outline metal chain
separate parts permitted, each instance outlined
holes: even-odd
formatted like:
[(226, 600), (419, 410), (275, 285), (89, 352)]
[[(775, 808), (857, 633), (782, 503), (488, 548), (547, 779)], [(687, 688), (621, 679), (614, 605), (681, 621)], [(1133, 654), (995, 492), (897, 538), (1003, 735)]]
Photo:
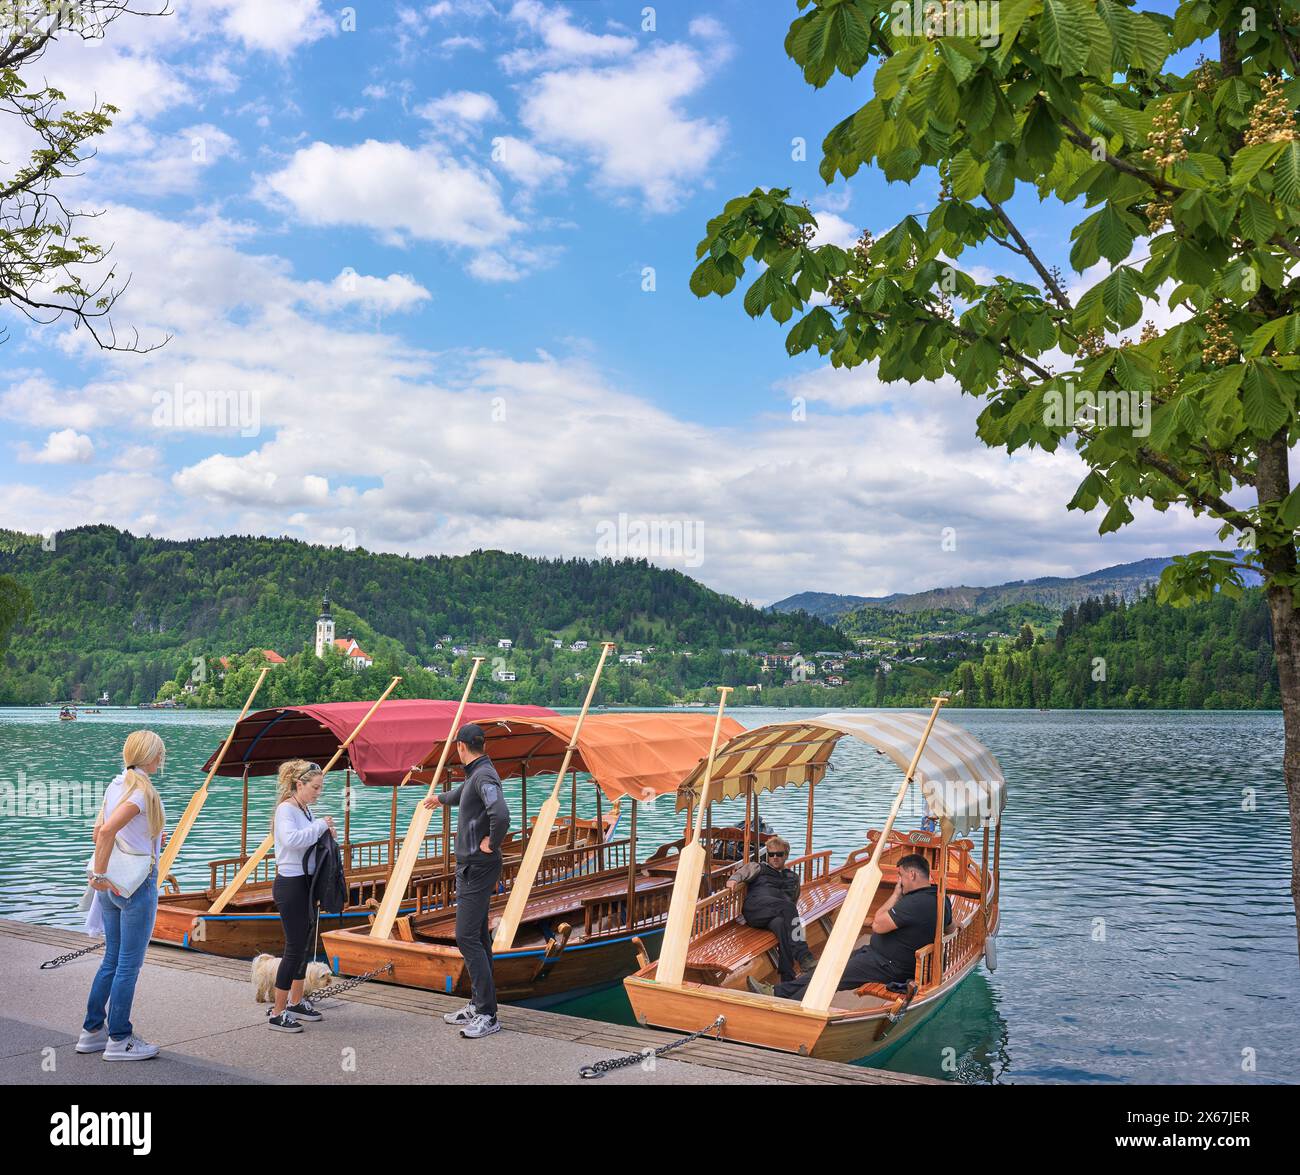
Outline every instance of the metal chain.
[(41, 963), (38, 969), (54, 969), (87, 954), (100, 949), (104, 946), (105, 942), (98, 942), (84, 948)]
[(340, 995), (380, 975), (393, 970), (393, 965), (391, 960), (377, 969), (323, 988), (312, 993), (310, 997), (313, 1001)]
[(698, 1039), (716, 1030), (718, 1040), (722, 1040), (721, 1031), (726, 1019), (720, 1014), (714, 1021), (693, 1033), (659, 1047), (648, 1054), (643, 1052), (609, 1060), (598, 1061), (580, 1068), (580, 1076), (584, 1078), (598, 1078), (609, 1072), (642, 1062), (648, 1056), (657, 1058)]

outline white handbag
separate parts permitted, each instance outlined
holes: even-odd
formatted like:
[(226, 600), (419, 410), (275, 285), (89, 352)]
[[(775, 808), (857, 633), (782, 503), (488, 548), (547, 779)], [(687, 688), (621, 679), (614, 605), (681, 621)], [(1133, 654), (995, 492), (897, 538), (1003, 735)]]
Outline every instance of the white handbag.
[[(116, 837), (104, 874), (105, 878), (122, 897), (130, 897), (152, 874), (154, 866), (154, 853), (138, 853), (124, 847)], [(89, 909), (97, 891), (89, 884), (78, 908), (83, 912)], [(94, 855), (93, 851), (87, 866), (87, 873), (94, 873)], [(101, 821), (103, 817), (104, 809), (101, 804)]]

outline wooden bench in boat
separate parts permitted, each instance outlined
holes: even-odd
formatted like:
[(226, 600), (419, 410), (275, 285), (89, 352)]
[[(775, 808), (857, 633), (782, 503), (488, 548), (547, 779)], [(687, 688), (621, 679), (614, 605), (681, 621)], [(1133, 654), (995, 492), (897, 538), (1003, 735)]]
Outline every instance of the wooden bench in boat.
[[(734, 916), (712, 933), (692, 943), (687, 956), (686, 966), (694, 979), (712, 984), (718, 984), (746, 960), (776, 949), (776, 936), (768, 929), (744, 924)], [(836, 874), (823, 874), (815, 880), (802, 886), (797, 905), (801, 919), (807, 924), (813, 923), (835, 911), (843, 902), (847, 892)], [(713, 903), (723, 907), (733, 905), (737, 915), (743, 906), (743, 893), (733, 892), (715, 895)], [(820, 857), (824, 865), (829, 862), (829, 851), (791, 862), (791, 868)]]

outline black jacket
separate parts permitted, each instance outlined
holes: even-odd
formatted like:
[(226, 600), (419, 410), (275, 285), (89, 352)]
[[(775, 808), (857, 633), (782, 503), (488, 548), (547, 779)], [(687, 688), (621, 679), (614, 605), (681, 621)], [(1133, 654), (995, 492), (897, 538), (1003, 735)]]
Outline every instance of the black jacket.
[(466, 766), (465, 780), (458, 786), (438, 795), (441, 804), (459, 808), (455, 852), (458, 861), (463, 861), (478, 851), (483, 837), (489, 838), (492, 853), (498, 853), (510, 827), (510, 813), (504, 797), (500, 778), (490, 758), (485, 753)]
[(310, 877), (309, 892), (309, 908), (319, 907), (322, 912), (330, 914), (340, 914), (346, 905), (348, 893), (344, 868), (343, 853), (333, 834), (327, 829), (313, 846), (304, 853), (304, 871)]

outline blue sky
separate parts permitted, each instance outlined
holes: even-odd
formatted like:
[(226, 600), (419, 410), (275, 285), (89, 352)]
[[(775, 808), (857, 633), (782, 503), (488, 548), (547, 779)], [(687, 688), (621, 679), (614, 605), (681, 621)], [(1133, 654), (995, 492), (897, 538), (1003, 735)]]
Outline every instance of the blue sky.
[[(34, 328), (8, 314), (0, 403), (5, 461), (0, 477), (0, 525), (41, 532), (97, 520), (169, 538), (249, 531), (418, 554), (496, 547), (538, 555), (642, 554), (603, 543), (619, 517), (691, 537), (647, 552), (721, 590), (763, 603), (805, 589), (871, 594), (1062, 573), (1214, 543), (1211, 528), (1184, 515), (1143, 512), (1122, 535), (1097, 538), (1096, 519), (1064, 511), (1081, 469), (1072, 455), (990, 453), (973, 436), (977, 404), (953, 386), (882, 386), (869, 370), (841, 374), (785, 355), (781, 328), (747, 319), (738, 299), (696, 301), (686, 284), (706, 221), (731, 197), (760, 184), (790, 186), (818, 212), (824, 237), (845, 244), (932, 203), (931, 180), (892, 186), (870, 170), (827, 190), (816, 173), (822, 135), (870, 94), (867, 76), (811, 91), (781, 47), (796, 5), (778, 0), (659, 3), (647, 30), (644, 3), (453, 0), (326, 7), (312, 0), (175, 0), (173, 17), (119, 20), (102, 43), (56, 45), (39, 67), (78, 104), (97, 96), (123, 111), (74, 189), (81, 206), (105, 210), (91, 230), (132, 278), (114, 322), (168, 345), (146, 355), (104, 354), (64, 324)], [(1013, 212), (1038, 249), (1068, 270), (1062, 216), (1028, 197)], [(21, 159), (22, 141), (2, 128), (0, 160)], [(1016, 273), (1003, 252), (961, 261)], [(791, 157), (798, 136), (808, 141), (806, 162)]]

